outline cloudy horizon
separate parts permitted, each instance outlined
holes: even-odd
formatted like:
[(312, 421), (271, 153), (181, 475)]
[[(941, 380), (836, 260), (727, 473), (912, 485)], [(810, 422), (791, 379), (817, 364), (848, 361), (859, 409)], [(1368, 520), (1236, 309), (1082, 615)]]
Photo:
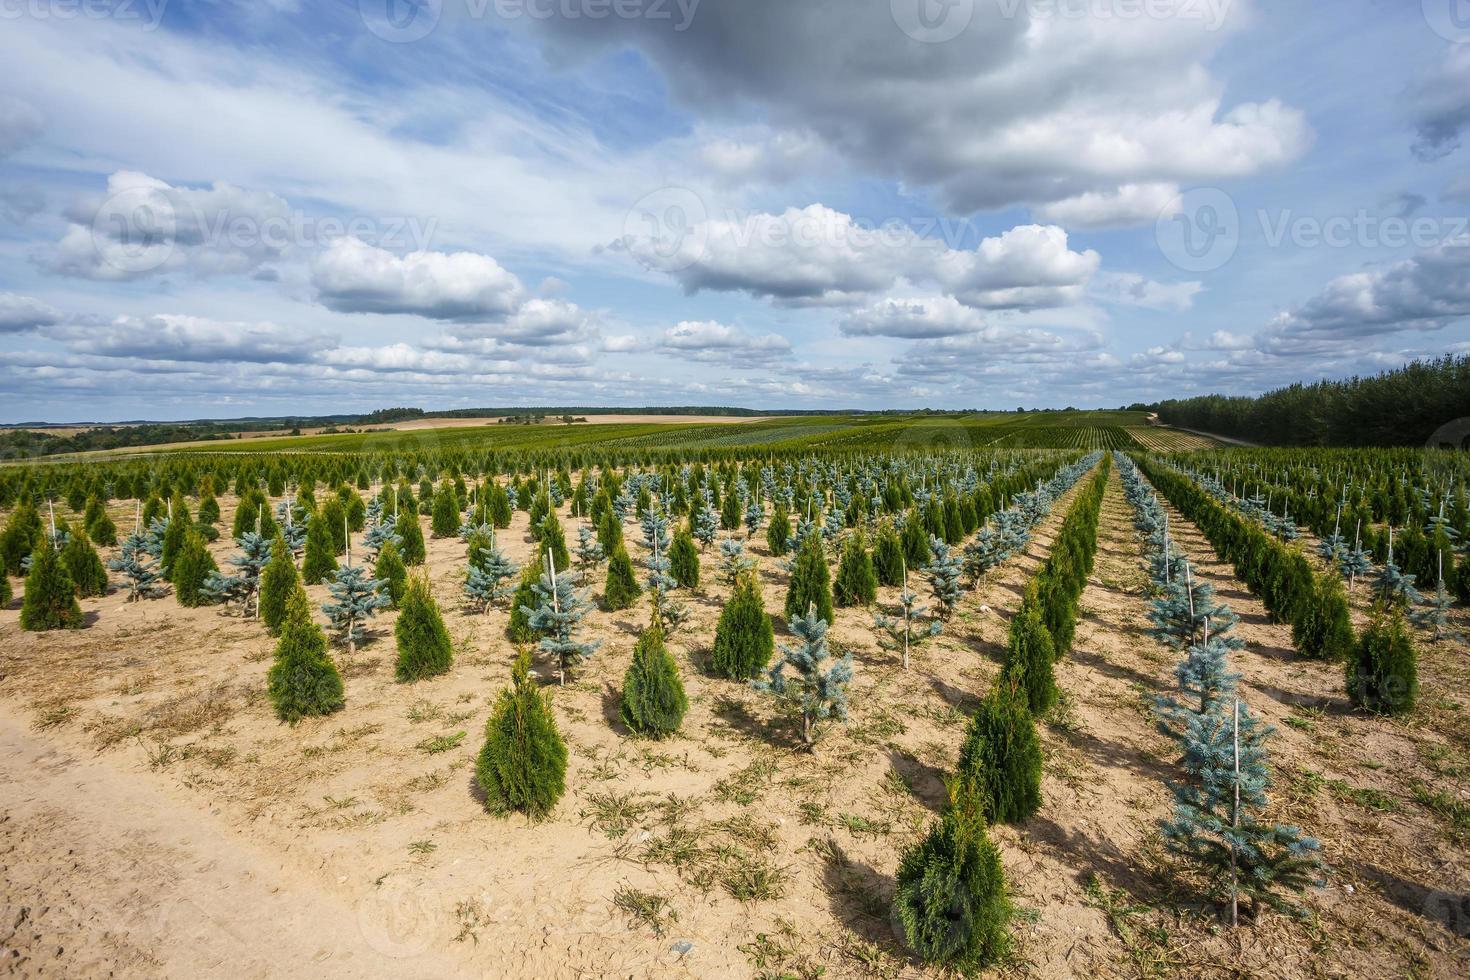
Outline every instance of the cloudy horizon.
[(0, 5), (0, 55), (11, 68), (0, 96), (0, 422), (351, 414), (386, 407), (715, 405), (771, 409), (1101, 407), (1374, 373), (1470, 346), (1470, 37), (1449, 0), (1394, 4), (1348, 0), (1326, 12), (1303, 0), (616, 0), (87, 0), (18, 0)]

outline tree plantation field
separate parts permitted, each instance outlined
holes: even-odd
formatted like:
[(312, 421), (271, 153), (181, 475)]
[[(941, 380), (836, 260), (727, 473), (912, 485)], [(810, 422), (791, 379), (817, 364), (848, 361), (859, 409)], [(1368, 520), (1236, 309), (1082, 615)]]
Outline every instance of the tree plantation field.
[(616, 452), (677, 449), (680, 453), (720, 455), (731, 450), (780, 452), (842, 449), (860, 451), (983, 448), (1079, 448), (1083, 449), (1198, 448), (1220, 445), (1209, 438), (1150, 424), (1145, 411), (1061, 411), (941, 414), (918, 416), (892, 414), (795, 416), (761, 419), (728, 418), (683, 422), (638, 420), (620, 421), (618, 416), (593, 416), (589, 423), (524, 425), (462, 424), (468, 420), (451, 420), (455, 425), (414, 425), (321, 435), (271, 436), (111, 451), (106, 455), (149, 454), (156, 452), (380, 452), (490, 449), (510, 452), (594, 448)]
[(1470, 970), (1470, 614), (1470, 458), (1454, 451), (1233, 449), (1150, 424), (1141, 412), (807, 417), (732, 423), (502, 426), (272, 439), (153, 455), (62, 460), (0, 467), (0, 729), (1, 969), (18, 976), (234, 975), (634, 977), (1379, 977), (1464, 977)]

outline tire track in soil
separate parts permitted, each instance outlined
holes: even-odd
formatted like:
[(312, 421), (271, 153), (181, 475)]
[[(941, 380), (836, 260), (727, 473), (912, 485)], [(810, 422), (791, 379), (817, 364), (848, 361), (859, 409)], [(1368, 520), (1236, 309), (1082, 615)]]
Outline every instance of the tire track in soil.
[(276, 977), (320, 973), (337, 977), (439, 977), (464, 975), (458, 967), (429, 953), (395, 957), (392, 908), (360, 903), (355, 907), (316, 886), (308, 875), (288, 872), (285, 862), (239, 840), (207, 812), (161, 788), (153, 775), (123, 772), (107, 761), (86, 758), (30, 732), (8, 703), (0, 702), (0, 781), (6, 788), (0, 819), (0, 974), (40, 977), (110, 976), (189, 976)]

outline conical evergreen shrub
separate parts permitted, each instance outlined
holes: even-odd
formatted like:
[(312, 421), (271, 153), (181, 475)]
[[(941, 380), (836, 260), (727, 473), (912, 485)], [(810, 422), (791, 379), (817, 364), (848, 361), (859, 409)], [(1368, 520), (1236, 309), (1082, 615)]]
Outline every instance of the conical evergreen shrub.
[[(165, 580), (172, 581), (173, 563), (183, 545), (190, 527), (187, 511), (183, 510), (180, 516), (169, 518), (163, 535), (161, 552), (159, 560), (162, 573)], [(182, 511), (181, 501), (176, 502)]]
[(770, 617), (766, 614), (758, 585), (752, 575), (742, 577), (722, 611), (717, 625), (711, 663), (712, 670), (719, 675), (734, 680), (748, 680), (757, 677), (767, 669), (774, 651), (774, 632)]
[(1056, 704), (1059, 696), (1054, 676), (1055, 645), (1041, 617), (1038, 586), (1034, 579), (1028, 584), (1021, 609), (1010, 623), (1007, 656), (1003, 670), (1004, 682), (1011, 683), (1025, 692), (1027, 706), (1033, 715), (1043, 714)]
[(1043, 573), (1040, 583), (1040, 598), (1043, 622), (1052, 637), (1055, 656), (1060, 659), (1071, 652), (1077, 622), (1078, 608), (1076, 600), (1077, 595), (1060, 575), (1056, 576)]
[(442, 485), (434, 496), (431, 515), (431, 533), (434, 538), (445, 538), (457, 536), (460, 522), (456, 496), (451, 485)]
[(682, 588), (697, 589), (700, 581), (699, 552), (688, 526), (680, 526), (675, 533), (669, 549), (668, 558), (670, 563), (669, 574)]
[(67, 543), (62, 549), (61, 560), (76, 587), (78, 598), (90, 598), (105, 594), (109, 583), (106, 569), (86, 533), (69, 526)]
[(553, 559), (556, 567), (559, 571), (568, 569), (571, 561), (563, 527), (555, 511), (550, 509), (539, 524), (540, 534), (539, 538), (538, 565), (545, 565), (545, 557), (549, 554)]
[(56, 551), (43, 538), (41, 545), (33, 556), (30, 569), (25, 580), (25, 589), (20, 617), (20, 628), (29, 631), (46, 631), (58, 629), (76, 629), (82, 626), (83, 618), (77, 599), (75, 585)]
[(619, 543), (609, 560), (604, 597), (605, 608), (612, 611), (622, 610), (631, 607), (637, 599), (641, 591), (637, 583), (631, 561), (625, 548)]
[(867, 606), (876, 601), (877, 579), (872, 558), (867, 549), (865, 539), (860, 531), (849, 535), (844, 545), (833, 589), (835, 603), (842, 607)]
[(111, 547), (117, 545), (117, 532), (116, 525), (104, 509), (99, 509), (95, 516), (84, 520), (85, 529), (90, 539), (98, 545), (105, 547)]
[(25, 574), (22, 565), (25, 558), (31, 554), (43, 539), (44, 535), (39, 513), (27, 495), (12, 513), (0, 538), (0, 556), (6, 574), (18, 576)]
[(878, 583), (884, 586), (895, 587), (902, 585), (904, 567), (902, 542), (896, 530), (886, 523), (878, 533), (873, 551), (872, 562)]
[(173, 580), (175, 595), (180, 605), (191, 608), (207, 604), (213, 599), (203, 587), (210, 574), (218, 572), (218, 567), (210, 553), (203, 535), (196, 530), (191, 530), (175, 559)]
[(518, 644), (530, 643), (536, 639), (536, 632), (530, 623), (530, 614), (526, 609), (535, 609), (539, 600), (536, 588), (540, 575), (536, 566), (528, 564), (522, 571), (520, 580), (511, 602), (507, 633), (510, 640)]
[(909, 945), (924, 961), (969, 974), (1000, 959), (1009, 949), (1008, 925), (1012, 914), (999, 853), (989, 839), (980, 808), (960, 795), (931, 829), (928, 835), (903, 856), (897, 875), (895, 911)]
[(417, 576), (411, 579), (400, 606), (400, 613), (395, 626), (398, 655), (396, 674), (399, 681), (410, 682), (445, 673), (451, 668), (453, 656), (451, 640), (425, 576)]
[(393, 541), (389, 540), (384, 542), (378, 553), (374, 566), (373, 577), (386, 581), (385, 590), (395, 608), (399, 606), (407, 590), (408, 580), (408, 571), (397, 546)]
[(416, 512), (412, 510), (401, 510), (394, 527), (401, 540), (398, 549), (400, 557), (404, 565), (412, 567), (424, 565), (426, 558), (426, 545), (421, 524)]
[(260, 617), (270, 632), (277, 633), (285, 620), (288, 601), (301, 582), (283, 535), (279, 530), (271, 546), (271, 557), (262, 572), (260, 583), (259, 606)]
[(333, 574), (337, 569), (338, 565), (330, 528), (324, 516), (324, 510), (319, 510), (310, 518), (305, 542), (303, 562), (301, 573), (304, 582), (308, 584), (318, 584)]
[(916, 511), (910, 511), (901, 538), (904, 554), (908, 568), (917, 569), (928, 565), (931, 558), (928, 533), (920, 516)]
[(1369, 711), (1382, 714), (1406, 714), (1414, 709), (1418, 692), (1417, 669), (1417, 653), (1400, 610), (1380, 608), (1371, 623), (1360, 636), (1347, 665), (1347, 690), (1354, 704)]
[(1356, 641), (1351, 623), (1348, 601), (1341, 579), (1335, 570), (1330, 569), (1316, 577), (1313, 600), (1304, 607), (1301, 615), (1292, 625), (1293, 642), (1301, 656), (1313, 659), (1342, 662), (1351, 654)]
[(1024, 692), (1002, 681), (983, 699), (970, 721), (962, 747), (956, 777), (964, 791), (972, 796), (990, 823), (1021, 823), (1034, 814), (1041, 805), (1042, 754), (1034, 721), (1026, 705)]
[(624, 676), (621, 716), (624, 722), (632, 732), (656, 738), (662, 738), (678, 729), (687, 710), (688, 703), (677, 664), (665, 646), (661, 629), (656, 624), (643, 631), (635, 648), (632, 661)]
[(792, 533), (790, 520), (786, 507), (782, 504), (778, 504), (775, 508), (766, 530), (766, 539), (768, 548), (772, 555), (778, 557), (786, 555), (790, 551)]
[(284, 622), (281, 627), (273, 664), (268, 674), (268, 692), (278, 717), (291, 724), (304, 717), (331, 714), (345, 705), (343, 681), (327, 651), (327, 640), (323, 631), (312, 620), (305, 589), (298, 587), (288, 600)]
[(603, 547), (605, 554), (611, 555), (624, 541), (622, 525), (609, 505), (609, 509), (604, 512), (597, 525), (597, 531), (599, 542)]
[(486, 808), (497, 815), (519, 810), (534, 819), (542, 819), (550, 813), (565, 791), (565, 776), (568, 753), (557, 727), (548, 696), (542, 693), (529, 677), (530, 653), (524, 650), (516, 659), (512, 672), (512, 687), (501, 692), (486, 728), (486, 739), (477, 760), (476, 780), (485, 797)]
[(830, 574), (819, 535), (812, 533), (800, 542), (790, 577), (784, 611), (786, 618), (790, 621), (806, 614), (810, 607), (815, 607), (817, 617), (830, 624), (834, 618)]
[(14, 597), (8, 574), (5, 573), (3, 569), (0, 569), (0, 608), (7, 608), (13, 601)]

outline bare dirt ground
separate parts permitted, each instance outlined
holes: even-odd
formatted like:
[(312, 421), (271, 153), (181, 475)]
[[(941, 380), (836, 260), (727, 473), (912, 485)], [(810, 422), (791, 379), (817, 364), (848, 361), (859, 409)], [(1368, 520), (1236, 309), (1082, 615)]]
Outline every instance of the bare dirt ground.
[[(1009, 616), (1049, 546), (1070, 494), (1019, 555), (971, 592), (942, 636), (919, 650), (908, 673), (877, 644), (869, 610), (840, 610), (831, 636), (857, 660), (850, 723), (832, 727), (813, 755), (795, 751), (797, 733), (764, 696), (703, 669), (726, 588), (708, 552), (691, 626), (671, 639), (692, 705), (680, 734), (662, 743), (631, 738), (618, 721), (618, 690), (647, 607), (590, 616), (591, 633), (605, 645), (553, 700), (571, 751), (567, 796), (544, 824), (487, 815), (471, 784), (485, 722), (515, 652), (504, 638), (505, 612), (469, 613), (457, 602), (465, 549), (458, 539), (430, 540), (428, 571), (459, 653), (449, 675), (407, 686), (393, 681), (392, 614), (381, 618), (378, 638), (346, 663), (347, 708), (291, 728), (276, 722), (264, 693), (272, 642), (259, 623), (162, 599), (127, 605), (119, 594), (84, 602), (90, 625), (78, 633), (21, 633), (15, 604), (0, 613), (0, 941), (6, 970), (27, 976), (237, 972), (245, 974), (789, 977), (929, 976), (896, 942), (888, 911), (899, 856), (935, 816), (972, 707), (998, 674)], [(1451, 821), (1413, 796), (1419, 781), (1464, 803), (1470, 746), (1461, 698), (1467, 682), (1464, 646), (1423, 647), (1424, 708), (1402, 723), (1349, 712), (1338, 667), (1297, 661), (1287, 628), (1273, 624), (1185, 521), (1175, 534), (1237, 612), (1249, 647), (1235, 657), (1251, 707), (1275, 724), (1276, 810), (1323, 839), (1332, 879), (1307, 900), (1315, 916), (1304, 923), (1273, 915), (1232, 934), (1175, 873), (1157, 843), (1157, 822), (1169, 813), (1172, 746), (1152, 729), (1150, 698), (1171, 686), (1174, 655), (1148, 638), (1140, 549), (1115, 475), (1104, 499), (1099, 562), (1084, 597), (1075, 653), (1057, 666), (1065, 703), (1041, 727), (1047, 753), (1043, 811), (1022, 827), (993, 829), (1020, 912), (1007, 976), (1464, 976), (1470, 969), (1470, 864)], [(787, 579), (757, 538), (767, 610), (779, 612)], [(523, 512), (501, 542), (518, 562), (531, 556)], [(635, 562), (644, 554), (635, 525), (626, 530)]]

